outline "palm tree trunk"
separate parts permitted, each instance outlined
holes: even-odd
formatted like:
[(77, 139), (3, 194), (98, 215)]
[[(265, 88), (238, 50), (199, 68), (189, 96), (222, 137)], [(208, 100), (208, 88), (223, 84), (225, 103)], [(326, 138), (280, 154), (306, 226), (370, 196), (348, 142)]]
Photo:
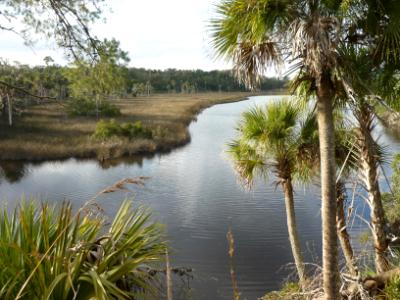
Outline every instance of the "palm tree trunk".
[(384, 225), (385, 225), (385, 217), (382, 202), (377, 172), (378, 164), (375, 143), (371, 133), (372, 131), (373, 116), (368, 107), (365, 104), (361, 107), (358, 119), (360, 127), (360, 136), (361, 160), (364, 183), (368, 193), (368, 197), (370, 208), (371, 225), (375, 251), (375, 261), (376, 271), (379, 273), (387, 271), (389, 267), (386, 255), (386, 251), (388, 247)]
[(305, 267), (300, 245), (296, 222), (294, 203), (293, 190), (291, 179), (291, 177), (283, 181), (283, 187), (285, 198), (285, 203), (287, 222), (288, 231), (289, 239), (297, 271), (299, 278), (300, 285), (303, 289), (305, 286)]
[(352, 247), (350, 241), (350, 237), (347, 230), (347, 226), (345, 217), (345, 213), (344, 206), (345, 196), (344, 183), (339, 180), (336, 185), (337, 203), (337, 217), (336, 215), (337, 231), (338, 235), (341, 246), (346, 263), (346, 265), (351, 275), (356, 276), (358, 275), (358, 270), (354, 259), (354, 255)]
[(368, 196), (370, 207), (371, 212), (370, 212), (373, 240), (374, 240), (375, 256), (375, 264), (377, 273), (379, 273), (387, 271), (389, 266), (386, 256), (386, 252), (388, 245), (385, 232), (384, 225), (384, 211), (382, 203), (379, 185), (377, 178), (376, 166), (371, 166), (370, 160), (366, 157), (363, 161), (363, 167), (366, 179), (366, 187), (368, 191)]
[(321, 182), (322, 210), (322, 240), (323, 252), (322, 256), (323, 262), (323, 285), (326, 300), (335, 300), (340, 299), (339, 290), (338, 252), (337, 245), (336, 218), (336, 177), (335, 144), (332, 100), (333, 102), (333, 89), (330, 79), (327, 75), (322, 75), (317, 84), (317, 101), (318, 123), (320, 146)]

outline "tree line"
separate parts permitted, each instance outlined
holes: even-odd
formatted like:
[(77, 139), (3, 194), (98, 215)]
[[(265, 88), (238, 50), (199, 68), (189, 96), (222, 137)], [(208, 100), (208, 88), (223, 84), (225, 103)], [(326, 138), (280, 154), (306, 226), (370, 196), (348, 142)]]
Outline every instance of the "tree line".
[[(159, 70), (155, 70), (140, 68), (127, 67), (118, 65), (118, 69), (113, 72), (109, 68), (108, 74), (118, 75), (122, 82), (118, 83), (112, 82), (112, 86), (108, 88), (118, 95), (138, 95), (156, 93), (185, 93), (208, 92), (227, 92), (248, 91), (249, 89), (242, 84), (238, 82), (231, 71), (225, 70), (204, 71), (202, 70), (179, 70), (175, 69)], [(41, 66), (30, 66), (17, 63), (9, 64), (3, 61), (0, 66), (0, 80), (39, 96), (54, 97), (62, 100), (74, 94), (74, 89), (73, 85), (81, 85), (80, 89), (86, 88), (92, 85), (87, 82), (89, 78), (95, 78), (86, 71), (86, 80), (82, 80), (82, 76), (79, 72), (79, 66), (82, 67), (82, 63), (77, 62), (70, 66), (62, 66), (55, 64), (50, 57), (45, 57), (46, 64)], [(288, 78), (270, 78), (264, 77), (260, 86), (261, 91), (277, 90), (286, 88), (288, 82)], [(103, 76), (103, 82), (110, 82), (110, 79), (104, 80), (105, 73)]]
[[(58, 101), (66, 105), (68, 112), (74, 115), (93, 116), (118, 116), (118, 109), (109, 101), (116, 98), (149, 95), (153, 93), (184, 93), (189, 94), (201, 92), (227, 92), (248, 91), (245, 85), (238, 83), (231, 71), (221, 71), (183, 70), (169, 69), (164, 71), (133, 68), (126, 66), (129, 61), (128, 54), (120, 49), (118, 41), (112, 39), (98, 42), (98, 58), (95, 62), (91, 58), (79, 57), (67, 66), (56, 65), (50, 56), (44, 58), (45, 65), (32, 67), (17, 63), (10, 64), (5, 61), (0, 62), (0, 109), (3, 115), (9, 118), (9, 125), (13, 124), (13, 115), (19, 115), (23, 108), (42, 100)], [(287, 78), (268, 78), (264, 77), (260, 86), (261, 91), (284, 89), (287, 84)]]
[[(246, 91), (249, 89), (244, 85), (237, 81), (232, 71), (226, 70), (215, 70), (211, 71), (195, 70), (179, 70), (175, 69), (159, 70), (152, 70), (141, 68), (129, 68), (127, 71), (127, 77), (129, 81), (129, 86), (133, 91), (142, 85), (142, 89), (138, 89), (141, 93), (146, 93), (146, 85), (150, 85), (152, 91), (158, 92), (177, 93), (216, 92), (221, 91), (225, 92)], [(264, 77), (259, 88), (263, 91), (285, 88), (288, 78), (268, 78)]]

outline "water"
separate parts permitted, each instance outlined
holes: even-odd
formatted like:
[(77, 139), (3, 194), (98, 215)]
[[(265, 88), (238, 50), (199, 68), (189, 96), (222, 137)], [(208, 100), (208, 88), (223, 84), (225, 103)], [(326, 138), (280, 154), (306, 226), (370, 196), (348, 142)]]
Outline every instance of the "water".
[[(225, 153), (226, 143), (235, 136), (235, 126), (242, 112), (256, 104), (263, 104), (278, 98), (273, 96), (263, 96), (237, 103), (217, 105), (204, 111), (190, 127), (192, 139), (190, 144), (168, 154), (152, 157), (135, 157), (125, 160), (102, 164), (92, 160), (79, 160), (71, 159), (59, 162), (29, 163), (12, 163), (0, 162), (3, 171), (0, 183), (1, 198), (13, 206), (22, 195), (58, 202), (68, 198), (77, 208), (99, 191), (125, 177), (146, 176), (151, 177), (144, 188), (135, 189), (135, 200), (152, 208), (155, 219), (165, 224), (173, 250), (170, 262), (174, 265), (194, 268), (194, 280), (190, 283), (191, 291), (185, 290), (176, 297), (183, 298), (189, 295), (193, 299), (232, 299), (226, 232), (231, 228), (235, 239), (235, 262), (240, 291), (245, 299), (256, 299), (270, 290), (277, 289), (290, 271), (282, 267), (292, 261), (287, 233), (284, 203), (281, 189), (275, 185), (271, 177), (269, 183), (257, 182), (251, 193), (242, 189)], [(297, 186), (295, 198), (298, 227), (306, 261), (320, 262), (321, 246), (320, 200), (318, 187), (312, 185), (307, 187)], [(109, 215), (113, 214), (127, 194), (120, 191), (98, 200)], [(400, 142), (382, 130), (381, 141), (390, 146), (390, 152), (400, 151)], [(353, 232), (363, 228), (362, 222), (356, 222)], [(359, 205), (359, 213), (368, 213), (363, 205)]]

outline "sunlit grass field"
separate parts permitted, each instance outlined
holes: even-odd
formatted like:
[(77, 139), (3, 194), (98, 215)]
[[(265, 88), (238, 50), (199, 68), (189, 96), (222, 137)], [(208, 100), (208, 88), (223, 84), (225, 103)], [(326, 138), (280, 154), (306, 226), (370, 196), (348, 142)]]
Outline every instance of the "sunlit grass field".
[(157, 94), (113, 101), (121, 109), (121, 116), (114, 118), (118, 123), (142, 121), (143, 125), (152, 129), (155, 133), (152, 139), (136, 139), (130, 140), (116, 137), (106, 141), (97, 140), (92, 138), (98, 119), (86, 117), (72, 117), (67, 114), (65, 109), (62, 105), (55, 103), (38, 104), (27, 109), (19, 116), (15, 117), (13, 127), (8, 127), (6, 118), (0, 118), (0, 159), (7, 160), (31, 160), (62, 159), (71, 157), (82, 158), (97, 158), (102, 160), (140, 153), (153, 153), (159, 151), (167, 151), (184, 144), (191, 140), (187, 127), (201, 110), (215, 104), (233, 102), (242, 100), (251, 95), (250, 93), (230, 93), (173, 94)]

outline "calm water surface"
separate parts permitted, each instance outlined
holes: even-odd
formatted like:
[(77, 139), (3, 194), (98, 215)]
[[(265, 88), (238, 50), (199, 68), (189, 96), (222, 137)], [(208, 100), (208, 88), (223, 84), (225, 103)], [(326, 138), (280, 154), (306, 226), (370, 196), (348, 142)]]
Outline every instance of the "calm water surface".
[[(60, 162), (47, 162), (38, 164), (1, 162), (2, 174), (0, 186), (2, 200), (14, 205), (23, 194), (54, 202), (70, 199), (77, 208), (99, 191), (125, 177), (146, 176), (151, 177), (145, 188), (135, 189), (136, 201), (150, 207), (156, 219), (165, 224), (173, 250), (171, 262), (174, 266), (193, 267), (194, 279), (190, 285), (192, 290), (179, 293), (176, 298), (207, 299), (232, 299), (226, 237), (227, 230), (231, 227), (234, 235), (236, 248), (235, 257), (239, 287), (244, 299), (256, 299), (270, 290), (277, 288), (290, 271), (281, 268), (292, 261), (286, 226), (284, 204), (280, 187), (276, 187), (271, 177), (269, 185), (259, 181), (251, 192), (244, 191), (239, 184), (231, 165), (225, 153), (226, 143), (235, 136), (235, 126), (241, 113), (253, 105), (267, 103), (278, 97), (264, 96), (237, 103), (217, 105), (204, 111), (190, 127), (192, 139), (190, 144), (171, 153), (150, 158), (137, 157), (121, 162), (103, 164), (90, 160), (85, 161), (72, 159)], [(296, 209), (299, 231), (307, 261), (319, 262), (321, 250), (320, 204), (318, 187), (312, 185), (308, 187), (299, 186), (296, 190)], [(126, 194), (119, 192), (98, 200), (109, 215), (113, 215)], [(400, 142), (381, 130), (381, 141), (389, 145), (389, 150), (393, 152), (400, 150)], [(355, 239), (364, 226), (357, 221), (352, 229)], [(363, 204), (358, 204), (360, 215), (369, 213)]]

